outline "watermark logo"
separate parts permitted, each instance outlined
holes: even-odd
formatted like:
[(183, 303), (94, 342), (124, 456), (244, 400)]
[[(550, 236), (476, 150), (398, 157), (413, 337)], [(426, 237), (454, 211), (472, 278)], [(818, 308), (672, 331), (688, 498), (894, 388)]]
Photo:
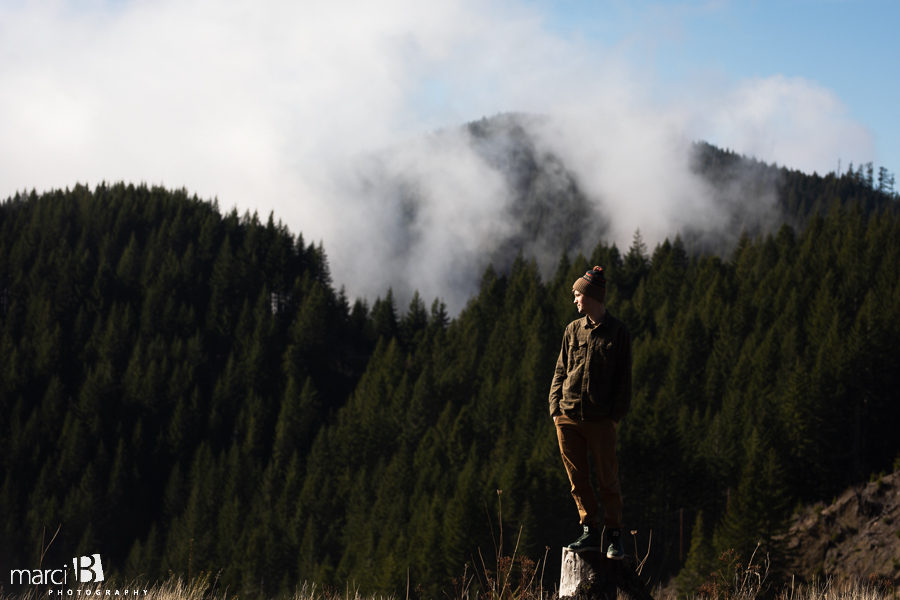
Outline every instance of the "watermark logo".
[(101, 558), (99, 554), (91, 554), (93, 555), (73, 558), (73, 563), (77, 582), (82, 583), (96, 583), (104, 581), (104, 576)]
[[(98, 584), (104, 582), (105, 577), (102, 560), (100, 554), (73, 557), (70, 563), (59, 569), (11, 569), (9, 583), (13, 586), (48, 586), (46, 597), (105, 597), (114, 600), (119, 597), (147, 596), (148, 589), (107, 589), (101, 586), (81, 587), (81, 584)], [(70, 566), (74, 574), (70, 576)]]
[(104, 576), (102, 560), (99, 554), (94, 554), (86, 556), (74, 557), (72, 563), (75, 576), (70, 578), (68, 564), (58, 569), (10, 569), (9, 585), (34, 586), (46, 585), (51, 586), (64, 586), (70, 583), (99, 583), (104, 581)]

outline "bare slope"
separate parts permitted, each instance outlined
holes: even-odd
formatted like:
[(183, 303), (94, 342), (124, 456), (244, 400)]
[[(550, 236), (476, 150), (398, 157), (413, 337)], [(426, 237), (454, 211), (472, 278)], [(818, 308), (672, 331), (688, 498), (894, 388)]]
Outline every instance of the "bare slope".
[(900, 582), (900, 470), (875, 481), (848, 489), (828, 507), (820, 503), (806, 508), (797, 515), (788, 533), (788, 554), (793, 560), (792, 571), (809, 579), (814, 577), (867, 579), (873, 576), (892, 579), (895, 584)]

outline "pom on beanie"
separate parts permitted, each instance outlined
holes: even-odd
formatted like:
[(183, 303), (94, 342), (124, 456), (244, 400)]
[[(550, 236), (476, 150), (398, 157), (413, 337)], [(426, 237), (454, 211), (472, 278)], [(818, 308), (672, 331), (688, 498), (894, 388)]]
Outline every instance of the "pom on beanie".
[(603, 302), (605, 301), (606, 285), (606, 281), (603, 268), (599, 266), (595, 266), (594, 268), (588, 271), (573, 284), (573, 291), (578, 291), (584, 295), (589, 296)]

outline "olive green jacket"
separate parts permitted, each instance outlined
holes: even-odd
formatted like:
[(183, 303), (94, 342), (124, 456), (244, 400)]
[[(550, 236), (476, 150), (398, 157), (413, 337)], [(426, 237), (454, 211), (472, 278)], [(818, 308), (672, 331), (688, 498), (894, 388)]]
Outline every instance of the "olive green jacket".
[(632, 376), (631, 338), (626, 326), (607, 311), (598, 324), (593, 324), (586, 316), (570, 323), (566, 328), (549, 395), (549, 407), (551, 416), (564, 414), (577, 420), (593, 421), (608, 417), (619, 422), (630, 409)]

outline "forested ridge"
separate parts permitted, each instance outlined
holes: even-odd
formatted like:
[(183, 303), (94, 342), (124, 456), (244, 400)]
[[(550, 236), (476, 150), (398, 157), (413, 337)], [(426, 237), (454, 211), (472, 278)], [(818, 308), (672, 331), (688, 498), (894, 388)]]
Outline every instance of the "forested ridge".
[[(637, 234), (628, 250), (600, 241), (589, 256), (561, 256), (554, 275), (543, 280), (534, 261), (525, 257), (485, 270), (478, 294), (452, 319), (438, 300), (397, 306), (390, 291), (370, 304), (348, 299), (331, 279), (324, 251), (270, 218), (226, 212), (185, 192), (120, 184), (15, 196), (0, 207), (0, 567), (38, 568), (41, 541), (60, 528), (44, 564), (61, 564), (77, 554), (100, 553), (109, 572), (129, 577), (217, 572), (222, 585), (251, 596), (289, 591), (304, 580), (340, 586), (353, 581), (363, 590), (438, 594), (482, 552), (492, 556), (500, 514), (507, 550), (520, 532), (519, 553), (552, 562), (579, 530), (546, 405), (548, 388), (564, 325), (575, 317), (570, 284), (592, 264), (604, 265), (610, 281), (609, 308), (630, 327), (634, 340), (634, 407), (620, 427), (620, 458), (628, 528), (637, 530), (641, 547), (654, 531), (649, 575), (661, 579), (678, 573), (683, 590), (696, 585), (722, 549), (750, 552), (759, 540), (776, 557), (781, 550), (777, 536), (797, 502), (828, 497), (849, 484), (891, 467), (899, 455), (896, 350), (900, 333), (900, 226), (894, 197), (851, 174), (807, 181), (817, 197), (790, 196), (805, 211), (793, 226), (745, 237), (726, 255), (691, 253), (679, 236), (650, 249)], [(546, 569), (550, 587), (558, 572), (558, 563)], [(681, 547), (678, 523), (687, 523)]]

